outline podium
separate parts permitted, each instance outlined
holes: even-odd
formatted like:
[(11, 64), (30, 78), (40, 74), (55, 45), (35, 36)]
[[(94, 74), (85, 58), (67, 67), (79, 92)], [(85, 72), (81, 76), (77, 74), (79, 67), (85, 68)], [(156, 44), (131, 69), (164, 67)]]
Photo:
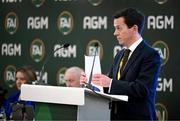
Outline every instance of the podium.
[[(61, 109), (61, 106), (64, 106), (66, 109), (67, 107), (66, 112), (64, 108), (64, 114), (62, 115), (67, 115), (68, 118), (70, 114), (66, 113), (67, 109), (71, 109), (75, 110), (74, 114), (75, 116), (74, 120), (80, 121), (87, 120), (110, 120), (110, 109), (109, 105), (110, 101), (128, 101), (128, 96), (120, 95), (110, 95), (98, 92), (94, 92), (86, 88), (65, 87), (54, 86), (34, 85), (23, 84), (21, 87), (21, 100), (25, 100), (32, 101), (39, 103), (46, 103), (50, 105), (54, 105), (55, 108), (60, 107), (57, 109)], [(56, 120), (60, 120), (62, 116), (61, 117), (54, 119)], [(55, 112), (60, 116), (59, 112)]]

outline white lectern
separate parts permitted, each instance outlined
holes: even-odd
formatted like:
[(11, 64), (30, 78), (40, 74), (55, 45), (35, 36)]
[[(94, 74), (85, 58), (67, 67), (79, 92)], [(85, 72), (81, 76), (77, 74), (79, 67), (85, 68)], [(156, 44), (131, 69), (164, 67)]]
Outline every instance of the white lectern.
[(94, 92), (88, 89), (84, 88), (63, 87), (55, 86), (32, 85), (25, 84), (24, 83), (21, 87), (21, 99), (23, 100), (36, 101), (34, 102), (46, 103), (64, 105), (68, 105), (77, 106), (76, 118), (75, 118), (77, 121), (82, 120), (110, 120), (110, 115), (109, 102), (113, 100), (120, 101), (128, 101), (128, 97), (127, 96), (113, 95), (103, 94), (105, 93)]

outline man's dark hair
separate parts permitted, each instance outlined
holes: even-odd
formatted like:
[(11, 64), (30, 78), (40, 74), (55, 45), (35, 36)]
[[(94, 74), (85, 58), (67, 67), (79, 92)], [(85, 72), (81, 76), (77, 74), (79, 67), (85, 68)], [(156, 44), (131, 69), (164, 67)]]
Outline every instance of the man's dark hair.
[(142, 30), (143, 32), (145, 18), (144, 14), (137, 10), (133, 8), (128, 8), (124, 9), (121, 11), (116, 12), (113, 17), (115, 18), (113, 19), (116, 19), (120, 17), (123, 17), (125, 21), (126, 25), (127, 23), (128, 28), (130, 28), (134, 25), (137, 25), (138, 27), (138, 31), (141, 35)]

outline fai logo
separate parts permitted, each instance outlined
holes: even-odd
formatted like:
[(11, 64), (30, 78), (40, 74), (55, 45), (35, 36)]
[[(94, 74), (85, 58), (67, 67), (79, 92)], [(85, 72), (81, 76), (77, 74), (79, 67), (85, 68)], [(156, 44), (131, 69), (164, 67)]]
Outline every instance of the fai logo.
[(42, 6), (45, 1), (46, 0), (32, 0), (33, 5), (35, 5), (35, 7), (39, 7)]
[[(98, 54), (101, 60), (103, 56), (103, 47), (101, 43), (97, 40), (91, 40), (88, 44), (86, 48), (86, 54), (89, 56), (94, 56), (96, 53), (97, 56)], [(96, 51), (95, 42), (96, 43), (98, 43), (97, 54)]]
[(88, 0), (88, 2), (94, 6), (97, 6), (101, 4), (103, 0)]
[(73, 17), (71, 13), (67, 11), (63, 11), (65, 12), (60, 13), (59, 17), (58, 15), (57, 24), (58, 29), (63, 35), (67, 35), (72, 31), (73, 27)]
[(156, 113), (158, 121), (167, 121), (168, 119), (168, 113), (166, 108), (163, 104), (159, 103), (157, 103), (156, 106)]
[(167, 2), (169, 0), (155, 0), (155, 2), (159, 4), (163, 4)]
[(19, 20), (17, 15), (15, 14), (17, 13), (11, 12), (7, 14), (5, 18), (5, 29), (10, 35), (14, 35), (12, 34), (16, 33), (17, 30), (19, 25)]
[(16, 67), (12, 65), (8, 65), (5, 69), (4, 72), (4, 76), (5, 84), (10, 88), (11, 88), (15, 86), (15, 79)]
[(59, 70), (57, 73), (57, 85), (60, 86), (66, 86), (66, 81), (64, 79), (64, 75), (67, 68), (65, 67), (64, 67), (60, 69)]
[(161, 66), (165, 65), (167, 62), (169, 58), (169, 50), (168, 46), (165, 42), (158, 40), (160, 41), (156, 41), (153, 45), (153, 46), (159, 53), (162, 60), (162, 62)]
[(44, 58), (45, 52), (45, 46), (42, 40), (38, 39), (34, 39), (36, 40), (33, 40), (32, 44), (31, 42), (30, 53), (31, 57), (35, 62), (39, 62)]

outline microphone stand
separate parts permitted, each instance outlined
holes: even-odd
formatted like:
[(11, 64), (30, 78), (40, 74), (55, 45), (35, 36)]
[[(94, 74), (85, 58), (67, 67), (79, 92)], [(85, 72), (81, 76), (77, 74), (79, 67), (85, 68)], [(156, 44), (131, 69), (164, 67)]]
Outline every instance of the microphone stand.
[(67, 43), (62, 46), (58, 48), (49, 54), (45, 61), (44, 62), (41, 69), (40, 74), (39, 81), (35, 82), (35, 84), (42, 85), (46, 85), (43, 81), (42, 77), (44, 73), (44, 69), (46, 64), (49, 60), (52, 55), (53, 54), (57, 51), (63, 48), (67, 48), (70, 44)]
[(22, 105), (22, 120), (25, 121), (26, 119), (26, 109), (25, 102), (24, 102), (19, 103)]
[(92, 80), (92, 76), (94, 67), (95, 60), (98, 47), (98, 43), (95, 43), (95, 47), (96, 47), (94, 56), (91, 70), (89, 78), (89, 81), (87, 85), (86, 84), (86, 88), (87, 88), (93, 91), (95, 90), (95, 87), (91, 84)]

